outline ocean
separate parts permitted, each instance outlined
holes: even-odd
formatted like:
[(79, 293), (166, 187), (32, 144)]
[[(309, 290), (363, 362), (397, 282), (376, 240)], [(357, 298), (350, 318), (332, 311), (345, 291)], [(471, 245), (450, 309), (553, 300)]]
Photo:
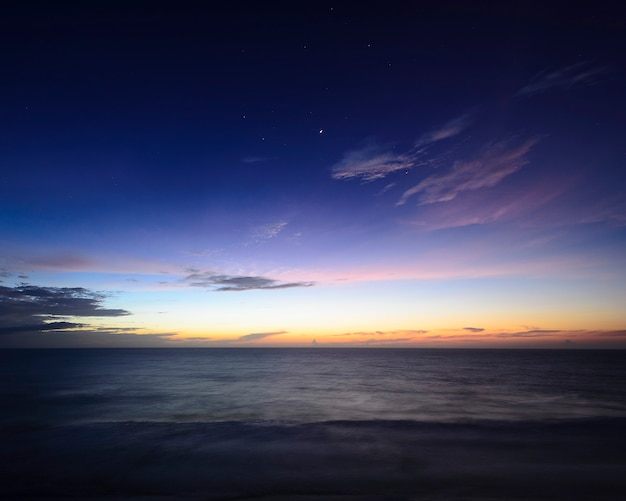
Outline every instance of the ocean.
[(7, 499), (191, 499), (196, 500), (247, 499), (353, 500), (390, 499), (626, 499), (626, 351), (532, 350), (215, 348), (211, 349), (114, 349), (0, 350), (0, 462), (0, 494)]

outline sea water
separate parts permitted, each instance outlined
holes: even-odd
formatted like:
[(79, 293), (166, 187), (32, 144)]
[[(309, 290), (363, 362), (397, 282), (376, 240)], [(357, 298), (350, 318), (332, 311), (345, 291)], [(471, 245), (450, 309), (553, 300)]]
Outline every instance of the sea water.
[(0, 492), (6, 498), (177, 499), (326, 499), (330, 496), (348, 499), (613, 499), (614, 488), (626, 487), (626, 351), (541, 350), (327, 349), (226, 348), (222, 349), (127, 349), (5, 350), (0, 353)]
[(508, 350), (342, 349), (286, 349), (220, 348), (214, 349), (132, 349), (14, 350), (0, 352), (0, 398), (4, 404), (3, 421), (68, 423), (137, 421), (146, 422), (185, 422), (256, 421), (314, 422), (338, 420), (404, 420), (450, 422), (477, 420), (522, 420), (626, 415), (626, 351)]

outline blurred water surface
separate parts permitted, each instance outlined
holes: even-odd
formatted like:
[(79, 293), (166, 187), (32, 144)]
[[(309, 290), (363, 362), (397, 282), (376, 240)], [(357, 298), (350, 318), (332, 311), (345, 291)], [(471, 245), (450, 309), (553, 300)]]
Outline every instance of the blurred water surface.
[(118, 349), (0, 350), (0, 399), (3, 409), (0, 419), (3, 424), (69, 424), (107, 422), (281, 422), (307, 423), (327, 421), (406, 420), (436, 422), (457, 422), (487, 420), (512, 421), (626, 416), (626, 351), (532, 350), (338, 349), (216, 348), (212, 349)]

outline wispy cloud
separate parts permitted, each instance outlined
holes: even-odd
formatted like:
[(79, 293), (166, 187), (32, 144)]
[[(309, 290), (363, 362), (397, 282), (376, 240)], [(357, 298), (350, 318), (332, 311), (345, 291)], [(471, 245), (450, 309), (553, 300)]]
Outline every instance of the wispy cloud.
[(418, 200), (420, 205), (449, 201), (457, 197), (460, 193), (495, 186), (507, 177), (520, 169), (529, 162), (525, 156), (539, 139), (533, 138), (514, 145), (512, 140), (505, 140), (498, 143), (486, 145), (481, 154), (471, 161), (457, 161), (447, 173), (431, 175), (412, 188), (404, 192), (397, 205), (403, 205), (412, 195), (419, 195)]
[(129, 332), (125, 329), (118, 330), (114, 329), (104, 331), (79, 329), (81, 330), (58, 330), (48, 331), (43, 334), (39, 331), (6, 333), (0, 337), (0, 347), (5, 348), (104, 348), (175, 346), (185, 345), (193, 347), (193, 343), (185, 343), (184, 339), (177, 338), (176, 333), (145, 333)]
[(553, 203), (573, 186), (575, 180), (557, 179), (545, 176), (528, 185), (517, 185), (508, 189), (500, 189), (491, 193), (487, 197), (484, 192), (476, 191), (445, 204), (433, 204), (422, 206), (419, 212), (413, 216), (409, 224), (419, 229), (430, 230), (487, 224), (505, 221), (514, 221), (525, 227), (533, 226), (542, 227), (563, 219), (557, 212)]
[[(224, 250), (220, 248), (203, 248), (205, 249), (200, 249), (183, 251), (184, 254), (194, 257), (199, 257), (203, 258), (219, 256)], [(160, 272), (166, 274), (169, 272)]]
[(471, 118), (470, 114), (465, 114), (451, 120), (442, 126), (423, 135), (418, 139), (415, 146), (417, 147), (421, 147), (431, 143), (450, 138), (457, 135), (467, 128), (471, 123)]
[(427, 149), (433, 143), (456, 136), (471, 124), (470, 114), (464, 114), (429, 132), (422, 135), (412, 147), (400, 152), (393, 147), (371, 143), (359, 149), (349, 151), (345, 153), (342, 159), (331, 168), (333, 179), (344, 180), (359, 179), (368, 182), (384, 178), (393, 173), (409, 170), (416, 167), (431, 164), (434, 160), (426, 156)]
[(282, 282), (277, 280), (259, 276), (246, 276), (215, 274), (211, 272), (197, 272), (197, 271), (187, 276), (184, 280), (189, 286), (202, 287), (219, 292), (230, 291), (267, 290), (271, 290), (301, 287), (309, 287), (315, 284), (312, 282)]
[[(606, 197), (601, 203), (605, 206), (589, 207), (585, 207), (585, 214), (579, 217), (578, 222), (585, 224), (590, 224), (604, 222), (613, 224), (619, 226), (626, 226), (626, 208), (622, 198), (618, 201), (611, 201), (609, 197)], [(613, 206), (607, 206), (605, 205), (610, 204), (613, 202)]]
[(55, 255), (34, 256), (25, 261), (25, 264), (33, 267), (42, 268), (64, 270), (82, 270), (94, 264), (88, 257), (72, 254), (53, 254)]
[(376, 194), (376, 196), (380, 196), (382, 195), (394, 187), (398, 183), (393, 182), (388, 184)]
[(586, 334), (592, 336), (614, 338), (626, 338), (626, 330), (615, 330), (613, 331), (587, 331)]
[(394, 152), (392, 148), (386, 148), (376, 145), (369, 145), (361, 149), (349, 151), (344, 156), (339, 162), (332, 167), (332, 178), (340, 180), (359, 179), (366, 181), (372, 181), (377, 179), (381, 179), (395, 172), (401, 171), (405, 171), (412, 168), (416, 165), (418, 158), (415, 152), (411, 151), (403, 153)]
[(524, 331), (516, 332), (502, 332), (494, 335), (495, 337), (504, 338), (528, 338), (547, 337), (551, 337), (557, 334), (565, 332), (561, 330), (537, 329), (533, 330)]
[(48, 332), (52, 331), (73, 329), (85, 327), (85, 324), (62, 321), (58, 322), (37, 322), (29, 324), (0, 326), (0, 335), (5, 334), (14, 334), (24, 332), (24, 333), (43, 332)]
[(427, 333), (429, 331), (420, 329), (416, 330), (406, 329), (401, 330), (383, 331), (368, 331), (350, 332), (338, 334), (334, 335), (334, 337), (366, 337), (377, 336), (383, 338), (387, 336), (404, 336), (404, 338), (413, 338), (416, 336), (421, 336)]
[(360, 332), (341, 334), (336, 334), (336, 338), (346, 337), (345, 339), (328, 343), (337, 346), (386, 346), (400, 345), (411, 346), (471, 346), (475, 347), (482, 346), (498, 347), (517, 346), (544, 346), (558, 347), (575, 344), (581, 347), (600, 347), (607, 346), (622, 347), (626, 339), (626, 330), (598, 330), (544, 329), (536, 327), (524, 327), (524, 330), (505, 330), (465, 327), (460, 329), (445, 329), (438, 332), (430, 333), (424, 330), (409, 330)]
[(374, 338), (363, 341), (363, 344), (368, 345), (375, 345), (379, 346), (381, 345), (396, 344), (400, 344), (409, 342), (414, 340), (416, 338), (410, 337), (406, 337), (402, 338)]
[(113, 309), (102, 307), (107, 296), (101, 293), (82, 288), (66, 288), (44, 287), (23, 284), (15, 287), (0, 286), (0, 317), (2, 325), (0, 333), (31, 332), (38, 332), (85, 327), (85, 324), (65, 321), (67, 317), (116, 317), (130, 315), (128, 311), (121, 309)]
[(265, 162), (272, 159), (269, 157), (249, 156), (244, 157), (240, 160), (244, 163), (254, 163)]
[(288, 331), (274, 331), (276, 332), (254, 333), (245, 335), (238, 337), (238, 341), (248, 342), (251, 341), (255, 341), (279, 335), (286, 334)]
[(523, 96), (528, 96), (540, 93), (557, 88), (568, 90), (572, 88), (592, 85), (598, 82), (598, 76), (607, 71), (607, 67), (592, 67), (589, 63), (581, 62), (552, 71), (544, 71), (534, 76), (527, 85), (518, 91), (518, 95)]
[[(388, 338), (384, 337), (374, 336), (374, 332), (370, 332), (370, 337), (363, 340), (350, 338), (325, 344), (335, 346), (392, 346), (396, 345), (422, 347), (512, 347), (516, 346), (560, 348), (564, 346), (574, 346), (588, 348), (600, 348), (607, 347), (624, 348), (626, 341), (626, 330), (547, 329), (535, 328), (517, 331), (511, 330), (485, 329), (478, 332), (468, 331), (464, 329), (445, 329), (435, 333), (424, 335), (411, 335), (420, 331), (396, 331), (408, 333), (407, 335)], [(368, 334), (364, 332), (358, 335), (365, 336)]]
[(252, 231), (252, 237), (257, 241), (268, 240), (277, 237), (281, 232), (287, 225), (287, 221), (280, 221), (273, 223), (259, 226)]

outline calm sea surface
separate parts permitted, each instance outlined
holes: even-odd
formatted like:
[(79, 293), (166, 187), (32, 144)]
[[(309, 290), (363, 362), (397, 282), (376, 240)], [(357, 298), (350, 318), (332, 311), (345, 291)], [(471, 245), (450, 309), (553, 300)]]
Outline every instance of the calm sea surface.
[(167, 423), (230, 422), (310, 423), (325, 421), (407, 420), (435, 422), (458, 422), (482, 420), (512, 421), (626, 416), (626, 351), (524, 350), (324, 349), (238, 349), (152, 349), (10, 350), (0, 351), (0, 399), (3, 409), (2, 424), (72, 424), (114, 422), (163, 422)]

